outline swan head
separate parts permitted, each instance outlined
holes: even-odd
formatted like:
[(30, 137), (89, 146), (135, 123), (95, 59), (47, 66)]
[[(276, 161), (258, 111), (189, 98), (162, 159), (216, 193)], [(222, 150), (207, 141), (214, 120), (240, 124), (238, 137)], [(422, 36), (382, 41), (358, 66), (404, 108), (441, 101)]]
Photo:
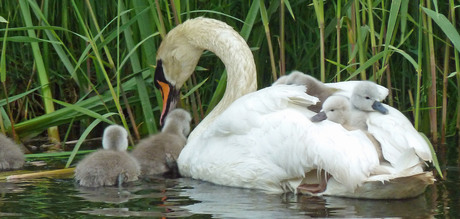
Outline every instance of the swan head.
[(333, 122), (337, 123), (342, 124), (342, 125), (347, 123), (347, 119), (349, 115), (352, 106), (348, 98), (347, 97), (336, 95), (338, 96), (331, 96), (325, 100), (322, 107), (322, 111), (317, 114), (311, 118), (312, 123), (313, 122), (319, 122), (327, 119)]
[(181, 133), (185, 138), (190, 132), (190, 128), (191, 116), (189, 112), (185, 110), (180, 108), (175, 108), (177, 109), (172, 110), (166, 118), (165, 123), (162, 130), (173, 131), (177, 133)]
[[(193, 72), (203, 52), (203, 48), (197, 46), (195, 42), (197, 37), (200, 37), (194, 29), (201, 24), (195, 21), (199, 18), (195, 19), (189, 20), (177, 26), (168, 33), (163, 40), (158, 49), (156, 57), (157, 58), (154, 82), (156, 88), (160, 90), (163, 101), (163, 107), (160, 119), (160, 125), (163, 125), (166, 116), (170, 111), (176, 107), (180, 93), (180, 89)], [(205, 34), (205, 33), (198, 32), (198, 33)]]
[(102, 141), (103, 148), (107, 150), (124, 151), (126, 151), (128, 146), (128, 134), (126, 130), (121, 126), (117, 125), (109, 125), (104, 131)]
[(368, 81), (362, 81), (359, 86), (356, 86), (353, 91), (351, 98), (351, 102), (353, 106), (360, 110), (365, 111), (377, 111), (383, 114), (388, 114), (388, 109), (384, 107), (381, 102), (385, 97), (378, 92), (378, 88), (376, 84), (372, 82)]

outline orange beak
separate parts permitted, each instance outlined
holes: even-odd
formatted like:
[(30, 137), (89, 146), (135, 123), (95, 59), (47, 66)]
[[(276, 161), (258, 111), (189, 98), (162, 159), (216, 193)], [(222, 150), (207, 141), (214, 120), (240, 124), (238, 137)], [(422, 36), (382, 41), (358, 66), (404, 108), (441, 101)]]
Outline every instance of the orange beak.
[(160, 90), (162, 97), (162, 103), (163, 103), (161, 116), (160, 117), (160, 126), (163, 126), (165, 118), (170, 111), (175, 108), (178, 100), (179, 95), (179, 91), (177, 91), (173, 85), (171, 85), (165, 77), (163, 69), (162, 61), (161, 60), (157, 60), (157, 65), (154, 78), (154, 81), (156, 88)]
[(157, 81), (157, 82), (160, 86), (161, 95), (162, 95), (163, 104), (162, 111), (160, 119), (160, 125), (162, 126), (167, 113), (168, 100), (170, 95), (170, 88), (168, 84), (160, 81)]

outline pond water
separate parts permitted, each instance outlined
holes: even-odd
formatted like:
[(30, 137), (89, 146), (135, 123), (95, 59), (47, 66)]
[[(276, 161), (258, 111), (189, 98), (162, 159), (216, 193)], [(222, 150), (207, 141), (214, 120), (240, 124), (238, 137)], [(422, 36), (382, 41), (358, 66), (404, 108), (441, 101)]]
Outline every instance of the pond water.
[(368, 218), (397, 217), (424, 218), (456, 218), (460, 216), (460, 169), (455, 161), (455, 165), (448, 164), (443, 169), (447, 179), (438, 181), (427, 189), (426, 193), (414, 199), (402, 200), (364, 200), (330, 197), (314, 197), (289, 194), (279, 195), (266, 194), (260, 191), (220, 186), (187, 178), (169, 179), (160, 177), (142, 180), (121, 188), (113, 187), (107, 187), (95, 189), (84, 188), (76, 185), (71, 175), (54, 178), (44, 178), (14, 182), (0, 181), (0, 218), (33, 218), (48, 217), (71, 218), (124, 217), (133, 216), (155, 218), (159, 217), (202, 218), (294, 218), (317, 217), (364, 217)]

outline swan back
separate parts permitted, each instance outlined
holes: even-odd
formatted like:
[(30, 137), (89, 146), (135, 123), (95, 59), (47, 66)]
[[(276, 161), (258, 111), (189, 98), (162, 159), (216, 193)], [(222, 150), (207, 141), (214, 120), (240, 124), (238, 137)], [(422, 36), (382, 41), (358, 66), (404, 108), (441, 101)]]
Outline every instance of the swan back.
[(107, 150), (122, 151), (126, 151), (128, 146), (128, 138), (127, 140), (128, 135), (127, 131), (121, 126), (117, 125), (109, 125), (104, 131), (102, 142), (103, 148)]
[(324, 84), (315, 78), (309, 75), (303, 73), (299, 71), (294, 71), (287, 75), (283, 76), (278, 79), (273, 85), (287, 84), (288, 85), (305, 85), (307, 88), (306, 94), (317, 97), (320, 101), (313, 105), (308, 107), (309, 110), (316, 112), (320, 112), (322, 105), (327, 98), (335, 93), (337, 89), (329, 87)]

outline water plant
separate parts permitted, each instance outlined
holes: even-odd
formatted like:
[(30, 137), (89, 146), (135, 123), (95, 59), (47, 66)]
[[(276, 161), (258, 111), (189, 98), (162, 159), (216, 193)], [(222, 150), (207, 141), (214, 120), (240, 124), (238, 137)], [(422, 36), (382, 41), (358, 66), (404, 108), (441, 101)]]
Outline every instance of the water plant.
[[(402, 111), (413, 121), (416, 128), (429, 136), (433, 143), (445, 142), (445, 138), (457, 134), (460, 127), (460, 40), (458, 24), (458, 1), (361, 0), (321, 1), (289, 0), (267, 1), (263, 0), (239, 1), (131, 0), (106, 1), (44, 0), (0, 1), (0, 29), (1, 45), (0, 71), (3, 87), (0, 93), (0, 124), (2, 131), (22, 141), (44, 135), (65, 150), (72, 150), (75, 156), (86, 136), (101, 136), (101, 126), (116, 123), (121, 124), (130, 130), (133, 143), (145, 135), (157, 133), (161, 96), (154, 88), (152, 78), (154, 71), (156, 49), (167, 31), (188, 18), (204, 16), (223, 20), (239, 31), (253, 50), (258, 70), (258, 88), (270, 85), (277, 77), (293, 70), (300, 70), (327, 82), (362, 79), (375, 81), (388, 87), (391, 92), (386, 102)], [(216, 57), (208, 51), (200, 62), (196, 72), (183, 91), (182, 106), (192, 112), (195, 124), (219, 101), (225, 88), (226, 76), (223, 64), (216, 62)], [(67, 140), (79, 140), (76, 147), (65, 147)], [(203, 70), (212, 72), (211, 76), (203, 75)], [(71, 155), (68, 164), (73, 163)]]

